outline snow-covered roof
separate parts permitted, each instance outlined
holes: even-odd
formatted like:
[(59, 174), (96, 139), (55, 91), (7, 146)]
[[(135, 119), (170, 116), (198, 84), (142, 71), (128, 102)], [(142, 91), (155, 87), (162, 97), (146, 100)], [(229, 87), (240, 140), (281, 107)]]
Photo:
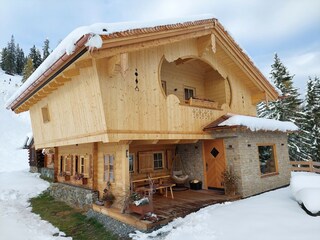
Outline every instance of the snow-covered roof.
[(85, 44), (89, 49), (96, 48), (100, 48), (102, 45), (102, 40), (100, 35), (111, 35), (119, 32), (128, 31), (135, 29), (140, 29), (154, 27), (159, 26), (159, 27), (172, 24), (177, 24), (182, 25), (187, 22), (199, 21), (207, 19), (215, 19), (213, 15), (207, 14), (203, 14), (205, 15), (200, 15), (185, 17), (166, 19), (150, 21), (136, 22), (129, 22), (107, 23), (97, 23), (92, 25), (79, 27), (71, 32), (53, 51), (45, 60), (33, 73), (19, 89), (10, 97), (6, 103), (6, 107), (10, 108), (11, 104), (24, 92), (32, 85), (65, 54), (70, 55), (74, 53), (77, 44), (83, 36), (88, 36), (88, 40), (86, 40)]
[(289, 121), (280, 121), (278, 120), (261, 118), (250, 116), (238, 115), (228, 114), (221, 117), (221, 121), (218, 120), (204, 128), (207, 129), (218, 129), (222, 127), (231, 127), (242, 126), (247, 128), (252, 131), (270, 131), (291, 132), (298, 131), (299, 129), (295, 124)]

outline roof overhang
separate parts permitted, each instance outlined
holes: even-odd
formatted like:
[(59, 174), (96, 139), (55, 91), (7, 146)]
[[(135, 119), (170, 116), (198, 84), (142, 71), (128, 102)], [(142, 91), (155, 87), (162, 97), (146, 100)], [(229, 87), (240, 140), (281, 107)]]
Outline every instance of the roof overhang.
[[(120, 53), (124, 53), (129, 51), (128, 45), (131, 50), (137, 50), (149, 47), (153, 47), (159, 45), (159, 43), (164, 44), (172, 43), (174, 37), (174, 41), (181, 41), (188, 38), (196, 38), (207, 35), (214, 34), (224, 48), (232, 58), (245, 72), (261, 90), (257, 99), (272, 100), (277, 99), (278, 94), (274, 88), (253, 63), (250, 59), (222, 26), (215, 17), (201, 20), (189, 21), (181, 23), (169, 24), (118, 31), (100, 35), (103, 41), (102, 47), (95, 50), (90, 50), (91, 57), (98, 58), (110, 57)], [(30, 107), (51, 92), (52, 87), (49, 85), (51, 81), (57, 81), (56, 77), (62, 72), (71, 64), (78, 60), (87, 50), (86, 44), (92, 34), (83, 34), (75, 43), (75, 50), (69, 55), (65, 52), (54, 62), (45, 62), (31, 75), (35, 80), (15, 97), (7, 106), (17, 113), (29, 110)], [(61, 85), (61, 83), (69, 79), (62, 79), (56, 83), (53, 88), (55, 89)], [(41, 91), (43, 91), (35, 97), (33, 96)], [(32, 76), (36, 73), (38, 77)], [(42, 72), (38, 71), (40, 68)]]

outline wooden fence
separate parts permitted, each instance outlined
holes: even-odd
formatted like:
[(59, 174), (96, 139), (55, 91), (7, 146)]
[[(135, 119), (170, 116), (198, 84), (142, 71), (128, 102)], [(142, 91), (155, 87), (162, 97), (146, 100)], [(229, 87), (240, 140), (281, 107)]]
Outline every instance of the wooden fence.
[(291, 171), (300, 171), (311, 172), (320, 173), (320, 162), (308, 161), (290, 161), (291, 167)]

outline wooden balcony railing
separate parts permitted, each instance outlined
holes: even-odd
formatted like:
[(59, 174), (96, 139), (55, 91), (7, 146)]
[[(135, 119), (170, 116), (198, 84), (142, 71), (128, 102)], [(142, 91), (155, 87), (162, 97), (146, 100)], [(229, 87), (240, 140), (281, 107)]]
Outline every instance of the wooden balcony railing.
[(308, 161), (290, 161), (291, 169), (291, 171), (300, 171), (311, 172), (320, 173), (320, 162)]
[(192, 106), (208, 108), (213, 109), (218, 109), (218, 102), (212, 101), (213, 100), (204, 99), (194, 98), (190, 98), (188, 101), (189, 105)]

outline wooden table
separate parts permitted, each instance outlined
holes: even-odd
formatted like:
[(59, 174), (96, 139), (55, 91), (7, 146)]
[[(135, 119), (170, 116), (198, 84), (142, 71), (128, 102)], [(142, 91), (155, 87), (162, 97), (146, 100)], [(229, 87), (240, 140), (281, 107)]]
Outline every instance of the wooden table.
[(166, 175), (164, 176), (153, 177), (141, 179), (135, 180), (132, 181), (133, 185), (135, 183), (144, 182), (148, 182), (151, 180), (159, 180), (159, 184), (154, 184), (152, 188), (145, 186), (136, 188), (135, 191), (140, 191), (150, 194), (148, 195), (152, 194), (153, 190), (161, 190), (159, 191), (165, 190), (165, 196), (167, 197), (168, 188), (170, 191), (172, 199), (174, 198), (173, 194), (172, 187), (176, 185), (177, 184), (171, 183), (165, 183), (164, 184), (163, 179), (170, 178), (172, 177), (170, 175)]

